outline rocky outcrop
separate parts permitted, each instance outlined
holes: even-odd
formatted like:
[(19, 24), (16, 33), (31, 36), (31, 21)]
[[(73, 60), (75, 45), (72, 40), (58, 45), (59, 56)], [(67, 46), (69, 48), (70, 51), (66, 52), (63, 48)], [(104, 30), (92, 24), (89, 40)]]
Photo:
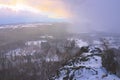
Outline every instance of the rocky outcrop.
[(112, 74), (107, 73), (104, 68), (103, 66), (102, 68), (102, 62), (100, 53), (94, 53), (96, 54), (92, 53), (86, 52), (87, 48), (85, 47), (84, 47), (80, 50), (86, 51), (84, 52), (80, 55), (73, 58), (66, 62), (66, 64), (62, 65), (64, 66), (60, 68), (55, 75), (55, 76), (50, 77), (49, 80), (118, 80), (120, 79), (116, 76)]

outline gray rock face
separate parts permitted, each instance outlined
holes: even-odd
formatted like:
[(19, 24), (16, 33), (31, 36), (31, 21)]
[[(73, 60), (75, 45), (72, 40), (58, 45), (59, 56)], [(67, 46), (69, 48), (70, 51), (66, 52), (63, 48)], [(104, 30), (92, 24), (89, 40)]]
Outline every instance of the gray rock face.
[(109, 49), (105, 51), (104, 52), (102, 58), (102, 63), (103, 67), (104, 67), (109, 71), (112, 73), (116, 74), (119, 78), (120, 76), (120, 50), (116, 49)]

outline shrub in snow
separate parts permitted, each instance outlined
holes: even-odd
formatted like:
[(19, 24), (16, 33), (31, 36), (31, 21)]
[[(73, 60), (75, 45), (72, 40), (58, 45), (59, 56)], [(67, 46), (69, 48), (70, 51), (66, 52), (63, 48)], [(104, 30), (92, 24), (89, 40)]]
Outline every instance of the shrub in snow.
[(89, 46), (85, 47), (81, 47), (81, 52), (89, 52), (89, 48), (88, 50)]
[(102, 63), (103, 67), (104, 67), (109, 71), (112, 73), (113, 73), (120, 77), (120, 58), (119, 60), (120, 56), (120, 53), (119, 55), (120, 50), (116, 49), (112, 48), (114, 49), (111, 49), (105, 50), (102, 56)]

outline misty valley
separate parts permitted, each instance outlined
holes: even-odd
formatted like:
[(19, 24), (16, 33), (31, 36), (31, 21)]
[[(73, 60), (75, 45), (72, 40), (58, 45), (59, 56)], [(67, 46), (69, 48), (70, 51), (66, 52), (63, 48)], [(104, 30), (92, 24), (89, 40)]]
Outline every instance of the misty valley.
[(30, 24), (23, 24), (5, 25), (1, 25), (0, 28), (0, 80), (119, 80), (120, 74), (120, 61), (119, 57), (120, 57), (119, 51), (120, 53), (120, 35), (118, 34), (113, 34), (101, 32), (102, 33), (91, 32), (93, 33), (74, 33), (70, 32), (68, 28), (69, 28), (67, 23), (32, 23)]
[(0, 80), (120, 80), (120, 8), (120, 0), (0, 0)]

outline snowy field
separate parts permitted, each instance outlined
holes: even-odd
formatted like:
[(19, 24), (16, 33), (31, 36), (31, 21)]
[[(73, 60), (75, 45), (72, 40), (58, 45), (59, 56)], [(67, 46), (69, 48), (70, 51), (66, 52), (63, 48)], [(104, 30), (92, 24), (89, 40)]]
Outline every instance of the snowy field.
[[(88, 33), (86, 37), (81, 37), (81, 35), (77, 35), (77, 37), (75, 34), (64, 36), (64, 39), (63, 36), (59, 38), (58, 35), (46, 34), (48, 33), (40, 34), (43, 33), (38, 30), (43, 30), (39, 27), (38, 29), (38, 25), (40, 26), (41, 25), (52, 26), (52, 24), (35, 24), (36, 25), (30, 24), (23, 25), (19, 24), (21, 25), (11, 25), (1, 26), (0, 29), (0, 36), (3, 38), (0, 38), (0, 51), (5, 54), (1, 54), (0, 60), (6, 60), (2, 62), (6, 65), (5, 68), (6, 69), (10, 67), (14, 68), (18, 67), (17, 68), (22, 65), (28, 65), (28, 64), (38, 69), (41, 69), (41, 70), (38, 71), (43, 71), (42, 70), (41, 68), (43, 68), (47, 63), (51, 65), (51, 64), (54, 65), (53, 70), (55, 66), (56, 67), (60, 69), (57, 69), (57, 72), (53, 78), (52, 76), (52, 80), (120, 80), (116, 75), (112, 74), (105, 70), (105, 69), (102, 65), (101, 55), (103, 50), (104, 50), (102, 41), (99, 39), (101, 38), (105, 39), (108, 43), (108, 45), (111, 49), (112, 48), (120, 49), (120, 37), (112, 36), (102, 36), (104, 37), (89, 34)], [(88, 52), (85, 52), (80, 55), (76, 57), (74, 57), (75, 53), (80, 49), (84, 47), (88, 47)], [(66, 61), (66, 58), (71, 57), (69, 56), (73, 56), (71, 59), (68, 60), (66, 64), (59, 67), (57, 66), (59, 65), (55, 65), (52, 63), (60, 63), (64, 62), (64, 58)], [(43, 76), (44, 75), (39, 73), (43, 73), (41, 72), (37, 72), (38, 76), (39, 77)], [(44, 67), (47, 67), (49, 71), (50, 70), (52, 69), (49, 65), (48, 65)], [(28, 68), (23, 68), (26, 66), (19, 67), (22, 68), (26, 70)], [(0, 65), (0, 71), (2, 68), (1, 63)], [(44, 77), (46, 77), (46, 73), (44, 76)], [(45, 72), (47, 70), (45, 69), (44, 69)], [(21, 68), (20, 71), (22, 70)], [(30, 29), (29, 27), (30, 25)]]

